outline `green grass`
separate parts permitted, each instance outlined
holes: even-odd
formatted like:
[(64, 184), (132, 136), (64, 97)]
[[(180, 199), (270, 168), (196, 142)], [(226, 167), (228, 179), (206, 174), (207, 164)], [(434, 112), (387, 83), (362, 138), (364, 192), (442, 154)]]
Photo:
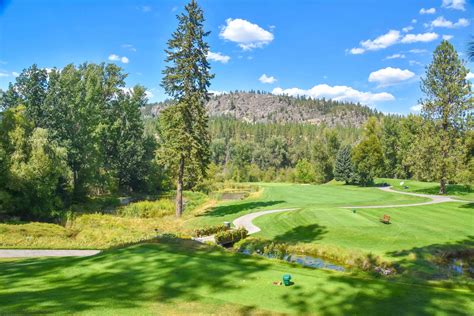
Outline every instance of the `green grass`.
[[(0, 263), (0, 314), (31, 314), (38, 313), (100, 315), (132, 314), (136, 315), (177, 314), (225, 314), (229, 315), (275, 313), (339, 315), (471, 315), (474, 311), (474, 295), (468, 291), (438, 288), (424, 285), (405, 284), (392, 281), (351, 276), (345, 273), (306, 269), (275, 261), (227, 253), (217, 249), (199, 246), (186, 241), (139, 245), (116, 250), (109, 250), (97, 256), (85, 258), (66, 258), (32, 259)], [(280, 280), (284, 273), (290, 273), (295, 283), (292, 287), (274, 286), (271, 282)]]
[[(377, 179), (376, 183), (388, 183), (396, 190), (408, 192), (418, 193), (425, 194), (439, 194), (439, 183), (431, 182), (422, 182), (413, 180), (391, 179), (381, 178)], [(474, 188), (470, 186), (456, 184), (452, 184), (447, 186), (447, 194), (460, 199), (468, 201), (474, 201)], [(408, 190), (403, 188), (408, 185)], [(405, 184), (400, 185), (401, 181)]]
[(225, 221), (231, 221), (236, 218), (246, 214), (262, 210), (293, 207), (332, 207), (353, 206), (374, 205), (405, 204), (423, 202), (428, 201), (428, 199), (393, 193), (384, 192), (372, 187), (367, 188), (337, 184), (316, 185), (283, 184), (281, 183), (264, 183), (259, 185), (263, 188), (263, 192), (258, 198), (245, 200), (237, 202), (234, 201), (222, 203), (196, 218), (189, 221), (188, 225), (193, 226), (219, 224)]

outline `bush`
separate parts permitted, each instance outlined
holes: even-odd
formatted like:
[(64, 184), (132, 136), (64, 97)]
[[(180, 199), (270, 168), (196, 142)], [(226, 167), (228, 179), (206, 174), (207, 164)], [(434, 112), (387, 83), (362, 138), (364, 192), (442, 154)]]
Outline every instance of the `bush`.
[(248, 231), (244, 228), (237, 228), (239, 229), (224, 231), (218, 232), (215, 236), (215, 242), (218, 244), (226, 244), (236, 242), (243, 239), (247, 237), (248, 233)]
[(174, 202), (169, 199), (161, 199), (156, 201), (143, 201), (132, 203), (126, 206), (120, 207), (118, 210), (118, 214), (122, 216), (130, 217), (149, 218), (158, 218), (174, 214), (175, 208)]
[(226, 231), (229, 229), (226, 225), (217, 225), (215, 226), (207, 227), (195, 230), (195, 235), (198, 237), (204, 236), (208, 236), (219, 232)]

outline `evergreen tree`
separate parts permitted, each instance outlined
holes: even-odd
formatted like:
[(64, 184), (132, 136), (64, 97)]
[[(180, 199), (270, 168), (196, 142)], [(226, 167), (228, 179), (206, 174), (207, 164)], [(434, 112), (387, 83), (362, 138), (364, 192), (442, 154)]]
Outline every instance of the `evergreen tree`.
[(362, 140), (354, 149), (352, 153), (352, 158), (355, 166), (355, 170), (360, 184), (365, 185), (369, 184), (373, 182), (374, 177), (379, 176), (383, 170), (384, 162), (382, 147), (380, 139), (380, 128), (376, 118), (372, 117), (371, 116), (365, 125), (364, 132), (364, 136)]
[(354, 166), (352, 162), (351, 151), (351, 147), (348, 145), (343, 147), (338, 151), (335, 164), (334, 172), (334, 176), (337, 181), (343, 181), (347, 184), (353, 182), (354, 176)]
[(434, 123), (436, 132), (430, 135), (424, 134), (432, 141), (435, 137), (439, 153), (431, 163), (433, 167), (439, 170), (440, 194), (446, 194), (446, 185), (449, 178), (450, 160), (457, 155), (459, 137), (468, 129), (469, 118), (472, 114), (473, 107), (473, 100), (470, 83), (467, 79), (468, 69), (464, 66), (463, 61), (459, 59), (458, 55), (453, 46), (447, 41), (443, 40), (441, 44), (434, 51), (432, 63), (428, 66), (425, 78), (422, 78), (421, 88), (427, 98), (421, 100), (423, 116)]
[[(181, 217), (183, 210), (182, 194), (185, 169), (189, 170), (191, 174), (199, 179), (203, 178), (206, 174), (207, 167), (210, 161), (210, 152), (209, 148), (210, 140), (208, 129), (208, 118), (204, 103), (209, 97), (207, 89), (213, 76), (210, 72), (210, 66), (207, 60), (207, 55), (209, 51), (209, 46), (203, 39), (210, 34), (204, 31), (204, 18), (202, 9), (197, 5), (196, 1), (192, 0), (185, 8), (185, 13), (178, 15), (178, 26), (168, 43), (168, 49), (165, 50), (167, 57), (165, 61), (169, 64), (163, 72), (162, 86), (168, 94), (176, 100), (177, 105), (172, 107), (169, 111), (174, 113), (175, 118), (173, 124), (165, 124), (160, 127), (165, 136), (163, 146), (175, 149), (162, 151), (170, 156), (166, 157), (169, 162), (173, 162), (178, 171), (176, 176), (177, 180), (176, 215)], [(168, 127), (175, 129), (178, 125), (181, 129), (176, 136), (164, 130)]]

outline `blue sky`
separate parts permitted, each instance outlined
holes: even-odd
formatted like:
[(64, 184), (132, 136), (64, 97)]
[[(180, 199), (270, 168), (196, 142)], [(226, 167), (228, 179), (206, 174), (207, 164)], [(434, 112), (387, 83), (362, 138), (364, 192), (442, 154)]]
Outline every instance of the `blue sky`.
[[(419, 78), (424, 72), (424, 67), (431, 61), (431, 53), (444, 36), (451, 41), (459, 52), (464, 53), (473, 30), (473, 2), (468, 0), (396, 1), (366, 0), (362, 1), (338, 0), (315, 1), (199, 0), (207, 18), (205, 26), (212, 33), (208, 38), (211, 47), (212, 71), (216, 74), (211, 89), (217, 91), (260, 89), (275, 93), (296, 94), (356, 101), (373, 106), (382, 112), (409, 113), (422, 95), (419, 88)], [(151, 102), (167, 98), (159, 85), (164, 67), (164, 49), (171, 33), (176, 27), (176, 14), (180, 12), (187, 1), (162, 0), (158, 1), (26, 0), (0, 0), (0, 88), (5, 89), (20, 71), (34, 63), (44, 68), (61, 67), (69, 63), (96, 62), (115, 62), (129, 74), (126, 85), (142, 84), (149, 90)], [(471, 62), (467, 67), (474, 68)]]

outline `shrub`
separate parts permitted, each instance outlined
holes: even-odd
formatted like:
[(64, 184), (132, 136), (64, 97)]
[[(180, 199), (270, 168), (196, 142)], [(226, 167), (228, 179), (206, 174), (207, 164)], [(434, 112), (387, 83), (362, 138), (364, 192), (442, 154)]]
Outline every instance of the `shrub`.
[(217, 225), (215, 226), (207, 227), (195, 230), (195, 235), (198, 237), (204, 236), (208, 236), (219, 232), (226, 231), (229, 229), (226, 225)]
[(243, 239), (247, 237), (248, 233), (248, 231), (244, 228), (237, 228), (239, 229), (224, 231), (218, 232), (215, 236), (215, 240), (217, 244), (224, 244), (236, 242)]
[(174, 202), (168, 199), (161, 199), (156, 201), (143, 201), (132, 203), (126, 206), (120, 207), (118, 210), (118, 214), (122, 216), (130, 217), (149, 218), (158, 218), (174, 214), (175, 208)]

